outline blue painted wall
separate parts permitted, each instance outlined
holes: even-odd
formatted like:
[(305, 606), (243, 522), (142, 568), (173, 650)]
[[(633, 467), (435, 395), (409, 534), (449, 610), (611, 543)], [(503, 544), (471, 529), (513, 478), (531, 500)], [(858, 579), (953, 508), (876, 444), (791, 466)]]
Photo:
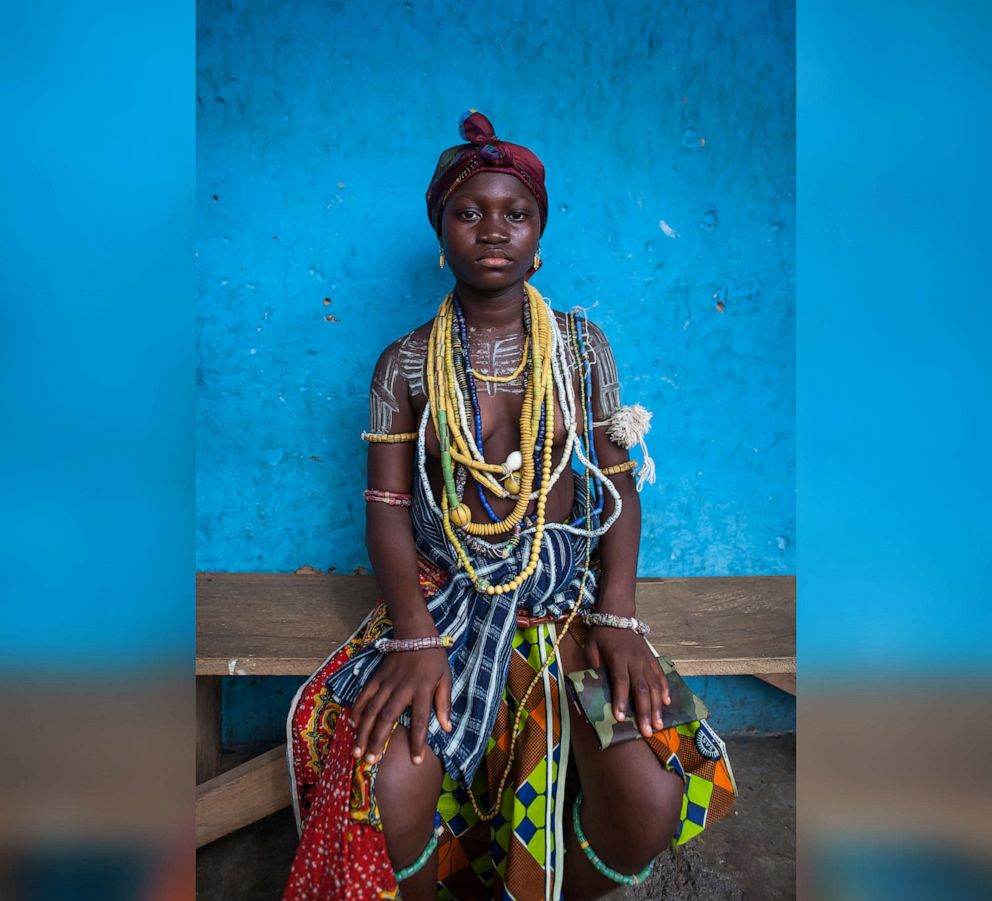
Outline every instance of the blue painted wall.
[(198, 4), (198, 334), (197, 563), (199, 570), (292, 571), (303, 565), (345, 572), (368, 565), (363, 540), (364, 448), (357, 437), (367, 422), (367, 385), (381, 347), (431, 316), (450, 281), (437, 267), (436, 241), (424, 213), (423, 195), (439, 151), (457, 142), (456, 119), (470, 105), (487, 113), (500, 135), (533, 148), (546, 163), (552, 215), (541, 247), (546, 264), (533, 283), (559, 307), (588, 306), (615, 346), (626, 403), (641, 402), (656, 414), (648, 443), (659, 467), (658, 483), (643, 494), (644, 526), (639, 570), (642, 575), (751, 575), (795, 572), (794, 407), (794, 9), (791, 1), (568, 3), (472, 8), (448, 2), (203, 2)]
[[(721, 735), (765, 734), (795, 731), (796, 725), (796, 705), (795, 698), (754, 677), (727, 677), (705, 676), (686, 678), (687, 686), (705, 701), (711, 713), (709, 721)], [(222, 719), (222, 745), (229, 750), (248, 751), (258, 745), (275, 745), (286, 740), (286, 719), (291, 701), (304, 679), (297, 677), (223, 677), (222, 701), (225, 714)]]

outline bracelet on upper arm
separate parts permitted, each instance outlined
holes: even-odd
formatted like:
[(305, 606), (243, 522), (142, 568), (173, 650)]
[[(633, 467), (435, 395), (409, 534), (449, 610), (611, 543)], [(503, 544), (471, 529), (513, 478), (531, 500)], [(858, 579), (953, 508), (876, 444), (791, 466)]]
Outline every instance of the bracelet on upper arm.
[(650, 631), (648, 624), (633, 617), (624, 617), (609, 613), (591, 612), (582, 614), (582, 619), (585, 624), (591, 626), (601, 626), (632, 630), (641, 635), (647, 635)]
[(629, 460), (624, 462), (607, 467), (601, 470), (602, 474), (605, 476), (609, 476), (622, 473), (631, 472), (638, 467), (637, 461)]
[(378, 489), (366, 489), (363, 494), (366, 502), (378, 502), (393, 506), (410, 507), (412, 504), (412, 495), (403, 493), (377, 490)]
[(412, 442), (416, 441), (418, 437), (418, 433), (414, 432), (394, 433), (378, 433), (362, 432), (361, 435), (362, 440), (372, 443), (399, 443)]

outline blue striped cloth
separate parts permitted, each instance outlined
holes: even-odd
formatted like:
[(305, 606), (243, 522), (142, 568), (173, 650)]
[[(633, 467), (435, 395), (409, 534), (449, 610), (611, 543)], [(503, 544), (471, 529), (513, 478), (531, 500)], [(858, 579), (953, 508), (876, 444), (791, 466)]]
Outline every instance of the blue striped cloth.
[[(444, 732), (432, 710), (428, 728), (428, 742), (451, 777), (469, 786), (483, 759), (508, 675), (517, 611), (532, 616), (564, 616), (573, 608), (582, 589), (582, 571), (587, 539), (550, 526), (545, 529), (539, 561), (534, 573), (514, 592), (491, 596), (478, 593), (466, 573), (458, 568), (455, 553), (444, 533), (441, 514), (423, 477), (415, 477), (414, 496), (411, 512), (416, 544), (420, 555), (452, 576), (427, 605), (439, 634), (452, 636), (455, 640), (447, 655), (452, 675), (452, 733)], [(326, 685), (340, 704), (352, 705), (385, 656), (370, 645), (361, 650), (330, 677)], [(528, 561), (533, 538), (533, 528), (522, 531), (519, 545), (506, 560), (472, 557), (477, 575), (496, 585), (514, 578)], [(586, 480), (573, 473), (575, 484), (574, 521), (586, 514)], [(585, 582), (581, 608), (590, 609), (596, 599), (596, 571), (591, 568)]]

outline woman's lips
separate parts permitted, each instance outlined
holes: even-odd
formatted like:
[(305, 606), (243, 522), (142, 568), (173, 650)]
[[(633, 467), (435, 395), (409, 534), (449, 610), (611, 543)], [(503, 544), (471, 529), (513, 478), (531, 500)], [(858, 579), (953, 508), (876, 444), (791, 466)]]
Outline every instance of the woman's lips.
[(491, 257), (483, 257), (478, 260), (479, 265), (490, 268), (503, 268), (512, 265), (512, 261), (505, 257), (500, 257), (495, 256)]

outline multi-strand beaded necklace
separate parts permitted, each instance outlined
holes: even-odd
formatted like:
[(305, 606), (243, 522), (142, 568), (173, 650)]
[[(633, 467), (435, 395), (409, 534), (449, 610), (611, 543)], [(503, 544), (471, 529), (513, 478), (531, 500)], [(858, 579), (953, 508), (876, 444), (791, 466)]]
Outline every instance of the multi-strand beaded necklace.
[[(576, 603), (556, 635), (554, 646), (517, 704), (511, 731), (508, 757), (492, 805), (484, 812), (469, 788), (469, 800), (480, 819), (491, 820), (500, 809), (528, 699), (552, 661), (577, 614), (585, 591), (594, 539), (604, 533), (620, 514), (622, 505), (615, 487), (607, 481), (607, 487), (614, 499), (614, 511), (605, 523), (594, 524), (594, 518), (602, 511), (602, 473), (594, 460), (591, 408), (591, 362), (577, 317), (567, 316), (566, 336), (562, 335), (553, 313), (535, 288), (526, 283), (524, 309), (525, 339), (520, 363), (511, 376), (481, 375), (472, 368), (465, 321), (454, 292), (445, 297), (434, 321), (427, 350), (427, 383), (430, 417), (439, 438), (443, 481), (440, 509), (444, 530), (459, 561), (478, 591), (494, 596), (516, 591), (536, 569), (540, 555), (548, 494), (570, 462), (574, 446), (585, 472), (585, 510), (574, 525), (562, 523), (551, 525), (585, 537), (581, 582)], [(511, 453), (502, 465), (486, 462), (475, 379), (506, 382), (523, 376), (524, 396), (520, 416), (520, 450)], [(465, 545), (478, 554), (482, 544), (494, 550), (481, 556), (508, 558), (520, 539), (521, 529), (531, 525), (525, 515), (532, 500), (537, 502), (529, 558), (517, 576), (497, 586), (478, 576)], [(517, 501), (508, 516), (499, 517), (483, 495), (483, 507), (490, 522), (475, 523), (461, 495), (469, 475), (481, 491)], [(563, 414), (567, 440), (558, 466), (552, 469), (556, 386)], [(581, 414), (584, 426), (582, 440), (577, 443), (577, 412), (568, 358), (571, 349), (582, 370)], [(419, 435), (421, 479), (426, 480), (423, 459), (425, 421)], [(491, 545), (481, 538), (512, 533), (510, 540)]]
[[(435, 318), (428, 346), (428, 394), (433, 422), (439, 438), (444, 486), (441, 501), (444, 529), (461, 565), (479, 591), (493, 596), (516, 590), (536, 569), (540, 552), (548, 494), (553, 484), (552, 461), (555, 415), (551, 315), (537, 291), (527, 286), (525, 323), (529, 323), (529, 334), (524, 342), (526, 385), (520, 416), (520, 450), (510, 454), (503, 464), (488, 463), (483, 456), (481, 418), (469, 357), (464, 319), (452, 293), (446, 297)], [(537, 486), (535, 531), (528, 562), (514, 578), (495, 586), (477, 575), (471, 559), (454, 528), (476, 538), (512, 533), (523, 521)], [(473, 523), (470, 509), (459, 497), (453, 470), (457, 462), (479, 486), (502, 498), (516, 497), (513, 509), (504, 517), (496, 516), (487, 500), (483, 504), (491, 522)], [(472, 401), (475, 435), (468, 426), (465, 393)], [(462, 391), (457, 369), (461, 369), (468, 391)], [(540, 465), (539, 483), (534, 483)]]

